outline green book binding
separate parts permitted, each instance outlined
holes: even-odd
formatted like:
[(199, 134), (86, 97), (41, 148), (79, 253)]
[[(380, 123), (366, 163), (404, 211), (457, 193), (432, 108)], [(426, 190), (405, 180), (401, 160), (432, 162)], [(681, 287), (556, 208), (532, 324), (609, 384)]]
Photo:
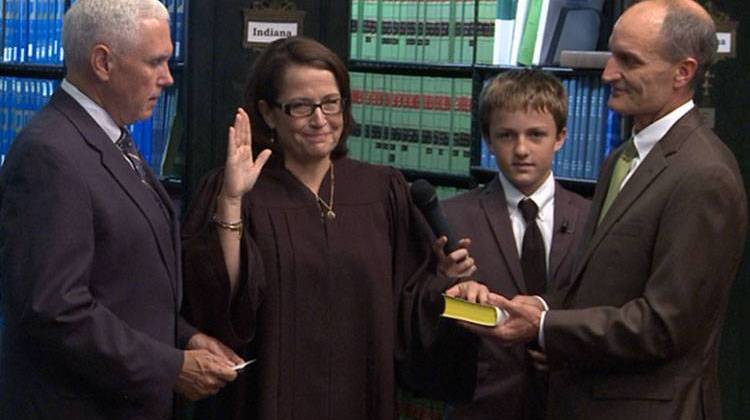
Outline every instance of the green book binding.
[(380, 44), (381, 52), (380, 59), (386, 61), (397, 61), (399, 50), (399, 40), (397, 29), (397, 5), (395, 1), (382, 1), (382, 14), (380, 19), (381, 33)]
[(506, 312), (494, 306), (475, 303), (461, 299), (443, 295), (444, 301), (444, 307), (441, 316), (447, 318), (468, 322), (479, 325), (493, 327), (503, 322), (507, 317)]
[(415, 62), (417, 54), (417, 26), (418, 6), (416, 0), (403, 0), (401, 7), (401, 30), (403, 41), (403, 47), (401, 52), (400, 61)]
[(475, 21), (475, 0), (464, 0), (463, 14), (463, 21), (465, 29), (463, 33), (462, 60), (463, 64), (474, 64), (474, 59), (475, 41), (474, 37), (477, 30), (477, 25)]
[(353, 72), (350, 73), (352, 100), (351, 109), (355, 124), (352, 131), (347, 140), (347, 146), (351, 157), (359, 160), (363, 160), (362, 145), (362, 138), (364, 127), (363, 109), (364, 83), (365, 74)]
[(401, 76), (402, 89), (405, 94), (403, 107), (404, 107), (405, 134), (409, 149), (408, 156), (409, 167), (416, 169), (420, 169), (420, 154), (421, 152), (420, 141), (421, 112), (420, 108), (421, 82), (419, 77), (409, 76)]
[(531, 65), (533, 58), (541, 11), (542, 4), (542, 0), (530, 0), (528, 12), (524, 28), (518, 55), (518, 64)]
[(496, 5), (495, 0), (480, 0), (478, 3), (479, 10), (478, 11), (477, 22), (475, 26), (477, 31), (476, 54), (476, 63), (487, 64), (492, 64), (494, 37), (494, 30)]
[(364, 9), (363, 0), (352, 0), (351, 5), (350, 34), (350, 58), (355, 59), (361, 59), (364, 18)]

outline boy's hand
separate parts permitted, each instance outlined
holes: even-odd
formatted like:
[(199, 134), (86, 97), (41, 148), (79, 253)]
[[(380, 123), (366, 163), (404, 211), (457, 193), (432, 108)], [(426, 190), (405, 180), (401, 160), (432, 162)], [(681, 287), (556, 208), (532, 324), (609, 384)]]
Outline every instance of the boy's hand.
[(471, 243), (471, 239), (465, 238), (461, 239), (458, 243), (458, 248), (446, 256), (444, 249), (447, 242), (447, 237), (441, 236), (433, 243), (433, 250), (438, 258), (438, 270), (445, 276), (451, 278), (465, 278), (471, 276), (476, 270), (476, 266), (474, 260), (470, 255), (468, 249)]

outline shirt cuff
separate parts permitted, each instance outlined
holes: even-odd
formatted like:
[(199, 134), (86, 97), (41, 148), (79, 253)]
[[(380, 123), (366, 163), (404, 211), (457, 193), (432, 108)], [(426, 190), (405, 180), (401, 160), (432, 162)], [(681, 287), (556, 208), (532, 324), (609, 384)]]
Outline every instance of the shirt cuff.
[(538, 299), (542, 304), (544, 308), (545, 311), (547, 311), (550, 309), (548, 305), (544, 299), (541, 296), (535, 295), (533, 297)]

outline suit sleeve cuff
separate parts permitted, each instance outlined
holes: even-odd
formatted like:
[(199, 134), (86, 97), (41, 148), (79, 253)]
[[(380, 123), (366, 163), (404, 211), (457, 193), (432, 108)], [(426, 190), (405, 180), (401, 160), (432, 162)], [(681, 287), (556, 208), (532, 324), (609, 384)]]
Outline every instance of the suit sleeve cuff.
[(548, 313), (548, 308), (541, 312), (538, 335), (537, 339), (540, 347), (543, 351), (547, 351), (546, 350), (544, 339), (544, 324), (547, 311)]

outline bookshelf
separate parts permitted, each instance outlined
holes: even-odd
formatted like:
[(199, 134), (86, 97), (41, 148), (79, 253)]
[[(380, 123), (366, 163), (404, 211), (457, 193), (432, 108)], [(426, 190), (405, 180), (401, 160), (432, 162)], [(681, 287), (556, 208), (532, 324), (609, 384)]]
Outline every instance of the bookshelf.
[[(747, 187), (750, 183), (750, 148), (745, 138), (750, 122), (747, 111), (750, 107), (750, 75), (747, 71), (750, 61), (750, 31), (742, 30), (750, 24), (750, 16), (744, 0), (697, 0), (703, 5), (729, 16), (738, 23), (737, 42), (737, 57), (721, 61), (712, 67), (713, 79), (709, 89), (715, 104), (715, 131), (736, 155)], [(396, 25), (384, 28), (372, 24), (364, 25), (368, 0), (343, 0), (351, 3), (352, 17), (350, 24), (352, 31), (348, 52), (352, 71), (386, 74), (390, 72), (426, 76), (448, 76), (471, 77), (473, 84), (472, 110), (476, 109), (476, 96), (487, 78), (510, 67), (504, 66), (489, 66), (480, 56), (464, 62), (463, 55), (449, 54), (441, 61), (433, 60), (415, 64), (405, 62), (404, 58), (371, 57), (366, 60), (362, 56), (362, 47), (368, 35), (371, 41), (393, 36), (393, 28), (404, 27)], [(746, 321), (750, 315), (750, 246), (746, 246), (743, 262), (730, 296), (730, 302), (722, 334), (721, 354), (718, 363), (722, 394), (723, 414), (725, 418), (734, 419), (745, 418), (750, 406), (746, 391), (750, 386), (750, 364), (745, 356), (750, 350), (750, 344), (746, 332)], [(606, 50), (609, 35), (618, 16), (634, 1), (630, 0), (606, 0), (603, 5), (596, 50)], [(469, 178), (480, 184), (487, 182), (497, 173), (481, 165), (481, 136), (477, 127), (472, 127), (472, 157)], [(565, 186), (586, 196), (592, 196), (596, 180), (560, 177), (556, 170), (557, 179)], [(597, 77), (599, 72), (558, 68), (547, 68), (563, 79), (585, 76)], [(436, 184), (443, 185), (445, 173), (430, 173), (428, 178)], [(482, 45), (475, 40), (481, 36), (472, 34), (464, 45)], [(426, 175), (405, 170), (407, 177)], [(459, 0), (448, 0), (444, 3), (467, 5)], [(382, 20), (384, 12), (382, 5), (379, 13)], [(374, 21), (379, 20), (376, 7)], [(377, 1), (369, 1), (369, 8)], [(624, 123), (622, 130), (628, 130)]]
[[(16, 135), (28, 121), (47, 101), (65, 75), (64, 54), (62, 47), (62, 18), (64, 13), (76, 0), (0, 0), (0, 15), (2, 19), (0, 30), (0, 44), (2, 55), (0, 62), (0, 163), (4, 162), (4, 157)], [(167, 7), (170, 14), (172, 36), (175, 52), (170, 62), (170, 68), (175, 78), (175, 84), (164, 92), (157, 103), (150, 118), (129, 126), (139, 150), (157, 175), (172, 180), (165, 183), (173, 193), (178, 193), (175, 180), (181, 178), (184, 162), (179, 145), (179, 138), (172, 136), (172, 125), (179, 108), (180, 95), (184, 82), (183, 74), (186, 63), (186, 38), (184, 21), (189, 7), (189, 0), (161, 0)]]
[[(376, 163), (392, 165), (402, 170), (408, 179), (425, 178), (439, 186), (469, 188), (490, 181), (498, 169), (483, 141), (477, 115), (479, 94), (487, 80), (516, 66), (493, 64), (497, 54), (493, 49), (496, 24), (501, 26), (501, 1), (491, 0), (402, 1), (380, 0), (349, 0), (351, 9), (348, 65), (352, 76), (353, 109), (357, 123), (349, 143), (352, 157)], [(567, 142), (557, 155), (553, 168), (556, 178), (568, 187), (586, 196), (592, 195), (599, 166), (609, 152), (622, 140), (620, 116), (610, 114), (605, 106), (609, 88), (600, 83), (600, 71), (549, 66), (543, 68), (559, 77), (569, 93), (569, 117)], [(628, 2), (591, 0), (589, 7), (576, 6), (568, 12), (589, 25), (592, 21), (591, 14), (595, 13), (598, 30), (586, 43), (605, 50), (612, 24)], [(553, 48), (544, 43), (548, 57), (555, 57)], [(444, 105), (435, 110), (434, 101)], [(513, 62), (522, 61), (519, 54)]]

